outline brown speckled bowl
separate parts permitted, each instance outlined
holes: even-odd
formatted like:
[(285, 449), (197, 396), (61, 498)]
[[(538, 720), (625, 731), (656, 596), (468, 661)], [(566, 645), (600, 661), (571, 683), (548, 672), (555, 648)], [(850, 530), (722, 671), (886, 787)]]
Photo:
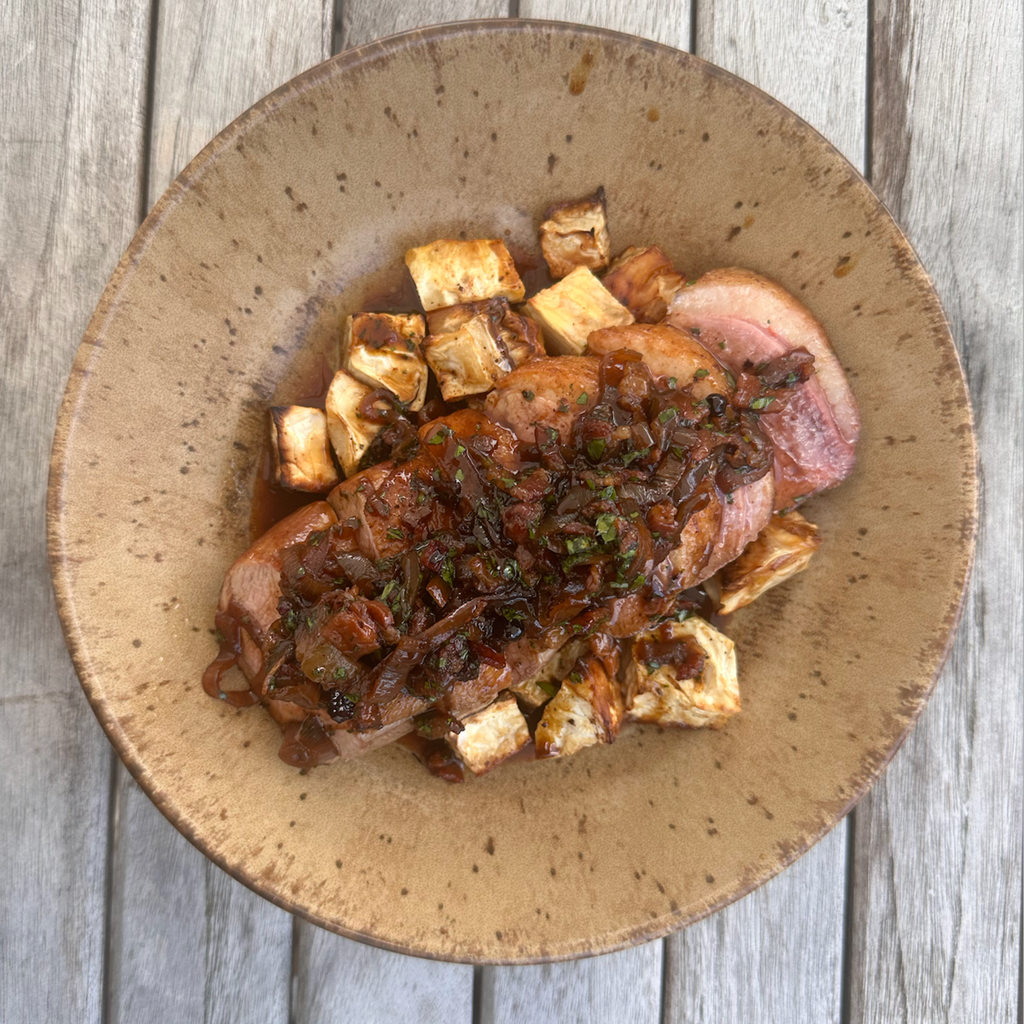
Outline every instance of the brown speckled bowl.
[[(758, 90), (691, 56), (609, 32), (551, 24), (494, 21), (440, 27), (357, 48), (315, 68), (264, 99), (217, 137), (159, 200), (114, 273), (78, 352), (55, 436), (49, 510), (54, 582), (68, 643), (89, 700), (124, 762), (167, 817), (220, 866), (271, 900), (333, 930), (399, 951), (474, 962), (527, 962), (592, 954), (651, 939), (718, 909), (773, 876), (828, 831), (876, 778), (920, 712), (950, 643), (972, 557), (976, 480), (970, 406), (943, 311), (909, 244), (859, 175), (811, 128)], [(516, 763), (459, 787), (436, 782), (401, 748), (301, 774), (278, 761), (279, 729), (258, 709), (238, 713), (203, 695), (199, 674), (215, 651), (209, 628), (223, 572), (248, 541), (250, 498), (267, 404), (288, 398), (323, 352), (333, 361), (339, 317), (402, 281), (404, 249), (442, 235), (503, 235), (531, 250), (544, 207), (602, 185), (607, 189), (614, 248), (657, 241), (690, 274), (733, 263), (772, 275), (797, 294), (826, 325), (859, 397), (864, 423), (857, 470), (842, 488), (808, 504), (826, 540), (809, 571), (734, 617), (745, 711), (722, 732), (628, 729), (615, 744), (560, 761)]]

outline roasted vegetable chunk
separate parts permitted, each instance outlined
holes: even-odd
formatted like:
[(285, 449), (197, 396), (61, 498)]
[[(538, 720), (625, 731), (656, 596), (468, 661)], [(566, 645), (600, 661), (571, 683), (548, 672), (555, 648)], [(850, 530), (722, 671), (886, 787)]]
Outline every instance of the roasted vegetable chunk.
[(419, 410), (424, 404), (428, 379), (427, 366), (419, 349), (425, 333), (423, 317), (418, 314), (404, 315), (361, 312), (347, 318), (342, 336), (341, 347), (341, 364), (354, 377), (373, 388), (385, 387), (412, 411)]
[(449, 733), (448, 740), (461, 757), (466, 767), (476, 775), (482, 775), (524, 746), (530, 739), (528, 725), (513, 696), (506, 695), (482, 710), (462, 719), (463, 729), (459, 734)]
[(330, 489), (338, 483), (338, 475), (329, 450), (327, 416), (323, 410), (298, 406), (272, 407), (270, 413), (271, 449), (275, 481), (285, 488), (318, 493)]
[(563, 681), (558, 693), (547, 705), (535, 733), (537, 758), (547, 758), (570, 755), (585, 747), (600, 743), (611, 743), (618, 734), (624, 715), (623, 697), (619, 684), (597, 657), (588, 655), (578, 660), (573, 670)]
[(452, 401), (491, 390), (495, 383), (511, 371), (513, 364), (505, 349), (493, 335), (491, 322), (486, 313), (480, 313), (467, 320), (453, 333), (428, 336), (423, 345), (425, 358), (436, 376), (445, 401)]
[(816, 526), (795, 511), (782, 515), (775, 515), (755, 540), (751, 542), (737, 559), (723, 568), (721, 575), (721, 612), (726, 615), (750, 603), (766, 591), (807, 568), (810, 558), (822, 543)]
[(692, 617), (681, 622), (666, 623), (638, 636), (632, 645), (630, 662), (626, 668), (626, 704), (628, 716), (633, 720), (668, 725), (720, 728), (729, 717), (740, 710), (734, 643), (699, 617)]
[(641, 250), (631, 246), (619, 256), (603, 279), (603, 284), (619, 302), (626, 306), (638, 321), (651, 324), (660, 323), (666, 315), (668, 303), (684, 283), (684, 279), (674, 268), (667, 256), (656, 245)]
[(530, 319), (512, 311), (506, 298), (496, 298), (478, 302), (466, 303), (433, 311), (426, 316), (430, 335), (439, 336), (457, 332), (468, 322), (482, 314), (487, 318), (489, 332), (499, 348), (504, 351), (513, 365), (517, 367), (535, 356), (544, 354), (536, 323)]
[(563, 278), (577, 267), (585, 267), (593, 271), (605, 268), (609, 261), (610, 247), (606, 216), (605, 196), (603, 186), (592, 195), (578, 200), (553, 206), (548, 211), (540, 228), (541, 248), (553, 278)]
[(585, 350), (589, 333), (602, 328), (634, 323), (634, 317), (601, 283), (588, 268), (578, 267), (560, 281), (530, 298), (525, 307), (525, 313), (540, 324), (549, 353), (579, 355)]
[(439, 239), (427, 245), (411, 249), (406, 253), (405, 262), (415, 283), (423, 308), (430, 311), (462, 303), (476, 302), (494, 297), (503, 297), (515, 302), (523, 300), (525, 290), (511, 256), (502, 241), (490, 239), (461, 240)]
[(356, 379), (345, 370), (339, 370), (334, 376), (325, 401), (328, 430), (331, 442), (345, 475), (350, 476), (357, 470), (360, 460), (381, 428), (381, 424), (371, 422), (360, 410), (361, 402), (375, 390)]

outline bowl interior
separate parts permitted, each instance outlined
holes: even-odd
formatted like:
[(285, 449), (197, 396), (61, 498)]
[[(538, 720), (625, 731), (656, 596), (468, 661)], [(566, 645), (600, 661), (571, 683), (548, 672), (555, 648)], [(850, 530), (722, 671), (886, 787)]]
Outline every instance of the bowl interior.
[[(270, 95), (220, 135), (173, 184), (143, 226), (106, 289), (76, 361), (56, 436), (49, 517), (55, 581), (64, 628), (88, 697), (126, 764), (177, 827), (224, 868), (275, 902), (345, 934), (416, 954), (480, 961), (530, 961), (602, 952), (661, 934), (716, 909), (769, 878), (829, 830), (878, 774), (921, 709), (950, 640), (970, 563), (974, 525), (974, 458), (969, 405), (953, 344), (935, 294), (905, 239), (860, 177), (816, 132), (759, 91), (688, 55), (607, 32), (544, 23), (459, 24), (405, 35), (343, 54)], [(606, 186), (613, 248), (656, 242), (691, 276), (720, 265), (743, 265), (777, 278), (823, 322), (852, 380), (864, 421), (856, 472), (840, 489), (807, 504), (825, 542), (809, 571), (733, 617), (745, 710), (723, 732), (628, 729), (615, 744), (559, 761), (518, 763), (458, 787), (434, 781), (405, 751), (389, 749), (302, 775), (277, 760), (278, 728), (258, 709), (238, 713), (204, 696), (199, 676), (213, 653), (212, 615), (224, 570), (248, 544), (250, 502), (268, 403), (291, 399), (320, 359), (336, 366), (339, 319), (402, 286), (404, 249), (443, 236), (497, 236), (536, 252), (536, 227), (547, 204)]]

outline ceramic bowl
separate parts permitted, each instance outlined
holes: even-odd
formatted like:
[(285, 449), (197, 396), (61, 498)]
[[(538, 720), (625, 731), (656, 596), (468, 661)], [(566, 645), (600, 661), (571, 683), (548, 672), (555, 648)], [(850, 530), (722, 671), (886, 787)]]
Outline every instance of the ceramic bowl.
[[(969, 399), (946, 321), (926, 274), (891, 217), (855, 170), (814, 130), (757, 89), (692, 56), (619, 34), (561, 24), (493, 21), (439, 26), (353, 49), (305, 73), (256, 104), (207, 146), (159, 200), (115, 270), (81, 343), (59, 419), (53, 453), (49, 522), (55, 588), (66, 636), (88, 699), (126, 766), (173, 825), (225, 870), (275, 903), (328, 928), (393, 950), (469, 962), (531, 962), (598, 953), (649, 940), (711, 913), (772, 877), (833, 827), (877, 777), (921, 711), (950, 643), (970, 566), (975, 525), (975, 466)], [(614, 248), (657, 242), (690, 277), (720, 265), (743, 265), (776, 278), (821, 318), (848, 373), (864, 418), (856, 471), (842, 487), (807, 504), (825, 539), (809, 571), (732, 617), (745, 709), (723, 732), (628, 728), (617, 742), (564, 760), (516, 763), (457, 787), (434, 780), (401, 748), (301, 774), (278, 760), (279, 729), (261, 710), (235, 711), (204, 696), (199, 677), (215, 650), (211, 621), (223, 572), (248, 543), (251, 496), (269, 403), (290, 399), (321, 359), (335, 364), (340, 317), (403, 286), (403, 251), (439, 236), (498, 236), (536, 252), (536, 227), (547, 205), (605, 185)]]

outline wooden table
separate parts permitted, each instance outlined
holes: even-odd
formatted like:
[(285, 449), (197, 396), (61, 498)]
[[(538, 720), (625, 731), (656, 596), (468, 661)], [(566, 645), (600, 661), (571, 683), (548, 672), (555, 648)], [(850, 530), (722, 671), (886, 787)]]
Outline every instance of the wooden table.
[[(0, 0), (0, 528), (4, 585), (0, 591), (0, 839), (0, 1020), (7, 1022), (321, 1021), (514, 1022), (1000, 1022), (1020, 1019), (1022, 734), (1022, 159), (1021, 0), (511, 0), (336, 0)], [(602, 958), (543, 967), (482, 968), (429, 962), (365, 947), (291, 918), (219, 872), (170, 827), (120, 767), (78, 688), (54, 612), (44, 547), (43, 504), (54, 416), (80, 335), (110, 272), (145, 212), (188, 159), (217, 131), (260, 96), (341, 48), (428, 22), (509, 15), (598, 23), (688, 49), (760, 85), (813, 123), (868, 175), (934, 275), (966, 367), (978, 422), (983, 512), (973, 584), (952, 656), (920, 724), (877, 786), (841, 826), (777, 879), (723, 912), (668, 939)]]

